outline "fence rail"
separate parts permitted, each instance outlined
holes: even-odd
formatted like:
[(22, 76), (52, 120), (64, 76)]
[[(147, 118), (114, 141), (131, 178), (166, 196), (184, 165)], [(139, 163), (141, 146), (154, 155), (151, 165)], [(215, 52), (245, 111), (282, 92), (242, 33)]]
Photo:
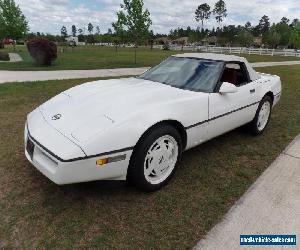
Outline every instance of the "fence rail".
[[(280, 50), (280, 49), (255, 48), (237, 47), (217, 47), (195, 46), (185, 46), (182, 48), (181, 46), (171, 45), (170, 48), (171, 50), (182, 51), (180, 50), (187, 51), (194, 51), (201, 52), (216, 53), (237, 54), (247, 54), (251, 55), (252, 54), (265, 55), (276, 56), (274, 55), (283, 56), (293, 56), (300, 57), (300, 51), (296, 51), (291, 49), (284, 49)], [(163, 45), (155, 45), (154, 48), (163, 49)]]

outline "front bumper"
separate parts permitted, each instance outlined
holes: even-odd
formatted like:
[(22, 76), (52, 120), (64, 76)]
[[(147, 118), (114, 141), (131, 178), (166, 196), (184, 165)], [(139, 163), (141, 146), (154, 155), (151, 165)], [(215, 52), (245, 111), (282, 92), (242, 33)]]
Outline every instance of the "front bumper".
[[(90, 158), (80, 158), (69, 161), (65, 161), (54, 155), (38, 141), (38, 138), (33, 138), (28, 130), (27, 126), (25, 126), (24, 139), (25, 137), (25, 154), (27, 159), (45, 176), (55, 183), (60, 185), (98, 180), (125, 180), (132, 150), (128, 150), (121, 153), (126, 155), (125, 160), (109, 163), (100, 167), (96, 165), (96, 160), (105, 157), (112, 157), (120, 155), (120, 152), (108, 154), (101, 154), (101, 156)], [(27, 140), (31, 140), (34, 145), (34, 149), (32, 155), (26, 150)]]

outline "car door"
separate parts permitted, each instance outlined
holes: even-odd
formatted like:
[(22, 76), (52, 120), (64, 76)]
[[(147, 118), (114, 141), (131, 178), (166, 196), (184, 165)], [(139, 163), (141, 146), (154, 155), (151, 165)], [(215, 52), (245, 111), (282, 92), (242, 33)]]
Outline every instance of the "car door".
[(210, 93), (209, 98), (209, 106), (208, 137), (209, 139), (241, 126), (253, 120), (258, 106), (258, 81), (250, 81), (249, 75), (246, 68), (245, 64), (239, 62), (237, 63), (233, 62), (231, 63), (226, 63), (224, 71), (220, 81), (223, 82), (228, 82), (234, 84), (237, 88), (237, 92), (222, 94), (217, 91), (216, 93)]

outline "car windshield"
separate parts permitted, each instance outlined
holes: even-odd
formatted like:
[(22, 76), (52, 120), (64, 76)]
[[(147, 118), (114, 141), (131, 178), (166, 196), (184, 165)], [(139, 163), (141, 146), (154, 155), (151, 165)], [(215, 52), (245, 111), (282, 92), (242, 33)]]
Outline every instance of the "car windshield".
[(195, 91), (208, 92), (212, 92), (218, 80), (224, 65), (224, 62), (201, 59), (194, 58), (190, 58), (170, 57), (158, 65), (150, 69), (137, 78), (163, 83), (175, 87)]

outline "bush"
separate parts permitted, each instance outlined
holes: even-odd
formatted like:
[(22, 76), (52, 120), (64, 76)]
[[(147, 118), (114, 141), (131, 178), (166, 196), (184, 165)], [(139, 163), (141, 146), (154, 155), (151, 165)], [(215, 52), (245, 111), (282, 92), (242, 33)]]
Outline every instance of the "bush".
[(0, 43), (0, 49), (4, 49), (4, 44), (1, 40)]
[(170, 50), (170, 47), (168, 43), (165, 43), (163, 46), (163, 50)]
[(0, 55), (0, 61), (10, 61), (10, 58), (8, 53), (6, 52), (2, 52), (1, 50)]
[(21, 40), (17, 40), (16, 44), (19, 45), (25, 45), (25, 41)]
[(35, 60), (38, 65), (41, 65), (50, 66), (52, 63), (57, 57), (57, 47), (55, 43), (46, 39), (39, 38), (31, 40), (27, 44), (27, 48), (31, 57)]

